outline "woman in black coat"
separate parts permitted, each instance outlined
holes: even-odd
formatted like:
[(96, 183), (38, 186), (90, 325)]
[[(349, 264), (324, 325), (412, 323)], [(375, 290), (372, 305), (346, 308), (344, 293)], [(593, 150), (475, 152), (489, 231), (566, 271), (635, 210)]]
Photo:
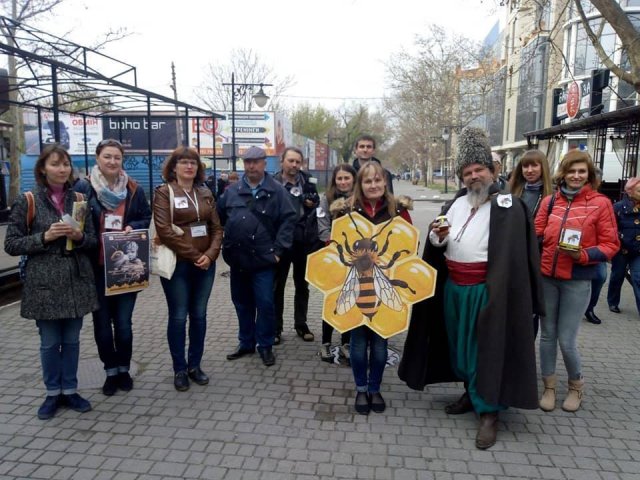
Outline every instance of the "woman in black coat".
[[(77, 372), (79, 357), (79, 338), (83, 316), (95, 309), (97, 305), (93, 273), (87, 251), (95, 247), (96, 239), (92, 223), (88, 218), (88, 209), (84, 214), (84, 231), (67, 220), (66, 214), (72, 215), (74, 203), (83, 198), (72, 191), (72, 169), (70, 155), (58, 144), (45, 148), (37, 160), (34, 171), (37, 185), (34, 191), (18, 197), (12, 208), (5, 240), (5, 251), (10, 255), (27, 255), (27, 260), (21, 308), (21, 315), (26, 318), (35, 319), (40, 333), (40, 354), (44, 381), (47, 391), (46, 399), (38, 411), (38, 418), (45, 419), (52, 418), (60, 405), (65, 405), (78, 412), (91, 411), (91, 404), (77, 393)], [(72, 240), (73, 250), (67, 250), (67, 240)], [(32, 194), (32, 204), (26, 196)]]

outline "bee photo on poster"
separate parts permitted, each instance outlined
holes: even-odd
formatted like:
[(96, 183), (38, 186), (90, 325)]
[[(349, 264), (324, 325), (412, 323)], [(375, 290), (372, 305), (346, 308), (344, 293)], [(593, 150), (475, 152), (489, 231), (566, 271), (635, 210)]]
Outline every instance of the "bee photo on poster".
[(123, 232), (107, 232), (102, 234), (103, 244), (103, 257), (105, 269), (105, 296), (114, 295), (131, 292), (136, 292), (148, 287), (149, 283), (149, 247), (150, 249), (148, 230), (133, 230), (127, 233)]

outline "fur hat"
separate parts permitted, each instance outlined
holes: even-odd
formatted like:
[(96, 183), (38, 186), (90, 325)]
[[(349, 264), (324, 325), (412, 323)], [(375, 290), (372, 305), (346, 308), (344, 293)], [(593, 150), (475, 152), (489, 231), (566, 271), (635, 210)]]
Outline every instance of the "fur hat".
[(484, 130), (474, 127), (465, 127), (462, 131), (458, 139), (458, 147), (456, 159), (456, 172), (459, 178), (461, 178), (463, 169), (470, 165), (477, 163), (487, 167), (492, 173), (494, 170), (492, 154), (487, 135)]

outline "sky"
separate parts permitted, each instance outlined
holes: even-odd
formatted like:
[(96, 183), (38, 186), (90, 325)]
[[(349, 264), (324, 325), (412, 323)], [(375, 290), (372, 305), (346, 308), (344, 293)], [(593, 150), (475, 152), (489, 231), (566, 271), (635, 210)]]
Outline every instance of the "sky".
[(504, 12), (491, 0), (275, 0), (269, 2), (254, 0), (233, 1), (203, 0), (168, 1), (164, 0), (67, 0), (38, 23), (38, 28), (61, 35), (78, 44), (91, 46), (104, 31), (125, 27), (132, 35), (106, 46), (104, 53), (137, 67), (138, 87), (172, 97), (170, 62), (176, 65), (179, 99), (200, 106), (193, 92), (202, 83), (206, 64), (226, 63), (231, 48), (253, 49), (264, 63), (271, 64), (280, 76), (295, 76), (295, 85), (288, 90), (285, 102), (292, 106), (303, 101), (333, 109), (345, 104), (364, 102), (374, 107), (385, 93), (386, 73), (385, 64), (398, 52), (411, 51), (416, 35), (424, 34), (430, 24), (435, 23), (450, 31), (481, 42)]

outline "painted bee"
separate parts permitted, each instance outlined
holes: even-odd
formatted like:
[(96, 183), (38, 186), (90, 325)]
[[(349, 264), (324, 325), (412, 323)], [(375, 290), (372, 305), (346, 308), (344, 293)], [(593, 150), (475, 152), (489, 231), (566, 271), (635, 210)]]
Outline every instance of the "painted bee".
[[(388, 221), (379, 232), (370, 238), (365, 238), (358, 229), (355, 220), (349, 215), (361, 239), (357, 240), (350, 246), (345, 232), (341, 232), (345, 240), (343, 245), (334, 240), (330, 243), (336, 244), (340, 260), (344, 265), (350, 268), (336, 304), (334, 314), (344, 314), (357, 305), (361, 312), (371, 321), (382, 304), (395, 311), (401, 311), (404, 304), (395, 290), (394, 286), (405, 288), (415, 294), (415, 292), (405, 281), (388, 278), (383, 271), (392, 267), (402, 254), (411, 252), (405, 249), (395, 252), (387, 265), (380, 265), (378, 261), (386, 252), (389, 246), (389, 238), (394, 231), (389, 231), (382, 249), (378, 253), (378, 245), (375, 238), (382, 233), (392, 220)], [(345, 259), (344, 253), (345, 249), (349, 257), (349, 261)]]

